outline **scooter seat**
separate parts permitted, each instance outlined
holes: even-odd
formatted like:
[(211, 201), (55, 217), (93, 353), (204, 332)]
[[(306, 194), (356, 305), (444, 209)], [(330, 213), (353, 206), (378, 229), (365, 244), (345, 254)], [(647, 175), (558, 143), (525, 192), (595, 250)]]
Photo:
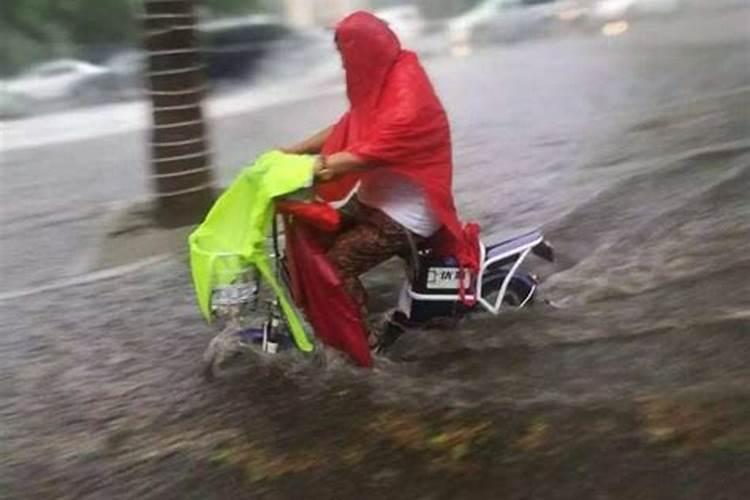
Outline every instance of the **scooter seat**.
[(526, 250), (539, 244), (544, 241), (544, 237), (540, 231), (535, 230), (513, 238), (508, 239), (494, 245), (487, 247), (486, 260), (495, 260), (504, 258), (514, 256)]

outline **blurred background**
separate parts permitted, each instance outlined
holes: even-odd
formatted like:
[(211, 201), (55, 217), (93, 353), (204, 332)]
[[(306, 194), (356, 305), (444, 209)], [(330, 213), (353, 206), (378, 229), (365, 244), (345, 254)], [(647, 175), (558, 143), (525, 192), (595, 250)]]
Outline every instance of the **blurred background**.
[[(465, 55), (475, 46), (516, 43), (545, 37), (598, 32), (604, 25), (608, 34), (619, 34), (633, 18), (658, 18), (672, 14), (684, 4), (701, 4), (699, 0), (496, 0), (425, 0), (408, 3), (392, 0), (207, 0), (196, 2), (199, 23), (196, 27), (212, 88), (273, 82), (291, 76), (297, 79), (307, 73), (338, 77), (330, 68), (337, 67), (332, 50), (330, 29), (346, 13), (358, 9), (372, 10), (391, 24), (406, 46), (428, 56)], [(133, 0), (83, 0), (60, 2), (38, 0), (26, 2), (4, 2), (1, 19), (5, 49), (0, 56), (0, 75), (3, 79), (0, 115), (5, 119), (22, 118), (49, 111), (138, 99), (144, 96), (146, 59), (142, 49), (141, 1)]]
[[(90, 1), (82, 0), (69, 2), (8, 2), (4, 4), (2, 20), (5, 48), (0, 60), (0, 70), (4, 78), (2, 115), (7, 118), (17, 118), (78, 105), (93, 105), (139, 98), (143, 96), (146, 60), (141, 49), (141, 27), (137, 21), (142, 9), (140, 2), (123, 0)], [(281, 78), (292, 72), (297, 79), (302, 72), (317, 70), (331, 62), (331, 36), (327, 30), (346, 13), (358, 8), (375, 9), (397, 29), (407, 43), (421, 41), (422, 36), (435, 27), (435, 16), (456, 13), (471, 6), (472, 2), (442, 2), (402, 5), (395, 2), (317, 1), (210, 0), (196, 3), (199, 19), (197, 30), (212, 85), (216, 87), (240, 83), (244, 85)]]
[[(750, 5), (747, 0), (198, 0), (187, 17), (196, 58), (165, 69), (150, 36), (169, 15), (133, 0), (3, 0), (0, 4), (0, 313), (0, 442), (0, 498), (240, 498), (249, 492), (260, 498), (495, 498), (503, 490), (505, 498), (742, 499), (750, 489), (750, 254)], [(354, 9), (369, 9), (388, 22), (407, 48), (418, 52), (452, 120), (455, 196), (462, 218), (479, 221), (486, 240), (538, 226), (555, 246), (559, 262), (541, 270), (543, 299), (531, 310), (463, 321), (455, 331), (409, 331), (383, 366), (369, 374), (346, 367), (249, 367), (247, 376), (206, 387), (197, 373), (211, 330), (198, 316), (184, 256), (184, 238), (213, 195), (264, 150), (294, 143), (334, 121), (347, 107), (342, 69), (332, 39), (335, 22)], [(374, 296), (385, 308), (393, 304), (400, 276), (390, 267), (367, 276)], [(191, 215), (178, 223), (165, 223), (153, 207)], [(190, 148), (162, 131), (184, 125)], [(163, 108), (190, 107), (192, 115), (160, 114)], [(148, 0), (155, 9), (172, 1)]]

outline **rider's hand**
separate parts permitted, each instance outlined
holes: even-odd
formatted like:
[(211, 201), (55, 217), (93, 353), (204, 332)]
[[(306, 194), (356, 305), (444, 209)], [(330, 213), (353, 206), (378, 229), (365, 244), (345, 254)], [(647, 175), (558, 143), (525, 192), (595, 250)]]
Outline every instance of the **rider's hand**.
[(328, 167), (325, 156), (320, 155), (316, 160), (314, 166), (314, 176), (317, 181), (322, 182), (326, 182), (331, 180), (334, 176), (334, 171)]
[(315, 174), (316, 180), (320, 182), (326, 182), (338, 177), (352, 173), (364, 171), (368, 167), (368, 163), (363, 159), (355, 154), (347, 152), (339, 152), (328, 156), (320, 155), (316, 161)]

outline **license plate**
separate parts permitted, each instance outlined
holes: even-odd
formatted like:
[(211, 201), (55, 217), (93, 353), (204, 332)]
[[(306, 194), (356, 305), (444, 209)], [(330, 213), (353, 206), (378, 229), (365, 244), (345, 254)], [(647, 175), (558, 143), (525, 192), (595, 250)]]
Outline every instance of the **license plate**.
[[(428, 269), (426, 289), (436, 290), (459, 289), (459, 276), (460, 272), (458, 268), (450, 267), (433, 267)], [(471, 282), (470, 273), (466, 272), (464, 274), (464, 288), (469, 289)]]

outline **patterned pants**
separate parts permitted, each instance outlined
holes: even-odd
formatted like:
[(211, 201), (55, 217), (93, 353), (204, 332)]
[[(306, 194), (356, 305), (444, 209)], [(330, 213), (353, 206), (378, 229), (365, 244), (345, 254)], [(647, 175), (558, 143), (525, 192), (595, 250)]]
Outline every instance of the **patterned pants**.
[(381, 211), (364, 205), (355, 199), (342, 209), (343, 221), (342, 230), (335, 236), (327, 253), (328, 258), (337, 270), (347, 290), (361, 308), (363, 320), (367, 320), (367, 293), (359, 278), (364, 273), (394, 256), (409, 257), (412, 245), (421, 243), (424, 238), (411, 232), (411, 242), (406, 229)]

